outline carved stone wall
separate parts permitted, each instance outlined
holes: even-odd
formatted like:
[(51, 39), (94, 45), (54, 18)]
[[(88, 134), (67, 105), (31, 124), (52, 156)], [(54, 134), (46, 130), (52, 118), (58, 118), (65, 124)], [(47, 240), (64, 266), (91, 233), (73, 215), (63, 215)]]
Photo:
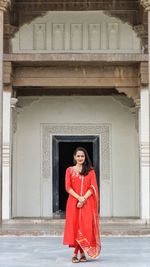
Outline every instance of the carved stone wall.
[(110, 168), (111, 146), (111, 125), (105, 124), (41, 124), (41, 151), (42, 149), (41, 158), (41, 164), (42, 162), (41, 171), (41, 178), (44, 179), (50, 179), (50, 178), (52, 171), (52, 136), (55, 135), (99, 135), (100, 137), (100, 173), (101, 179), (104, 179), (109, 180), (111, 175)]
[[(35, 19), (29, 24), (24, 24), (19, 30), (12, 41), (12, 48), (13, 52), (17, 52), (21, 53), (25, 52), (41, 52), (43, 53), (48, 51), (51, 52), (57, 52), (80, 51), (84, 52), (88, 51), (93, 52), (97, 51), (102, 52), (122, 52), (120, 53), (134, 52), (132, 53), (140, 52), (140, 40), (137, 36), (132, 27), (127, 24), (123, 23), (118, 19), (105, 15), (102, 11), (78, 12), (80, 11), (72, 12), (51, 12), (49, 11), (46, 15)], [(20, 18), (20, 25), (21, 23), (22, 18)]]
[[(125, 0), (120, 0), (116, 1), (110, 0), (96, 1), (92, 0), (76, 1), (71, 1), (67, 0), (59, 1), (48, 0), (44, 1), (32, 1), (10, 0), (12, 1), (6, 0), (1, 0), (2, 3), (11, 2), (11, 7), (8, 15), (9, 19), (5, 21), (8, 30), (9, 25), (9, 30), (5, 31), (7, 36), (8, 34), (11, 39), (12, 27), (18, 27), (24, 24), (28, 24), (32, 21), (38, 17), (42, 17), (49, 11), (91, 11), (104, 11), (107, 15), (115, 18), (119, 18), (122, 22), (127, 23), (132, 26), (142, 25), (145, 29), (147, 33), (147, 13), (141, 8), (141, 4), (145, 6), (149, 2), (144, 0), (138, 1), (140, 0), (131, 0), (133, 1)], [(141, 36), (142, 44), (146, 54), (147, 40), (147, 36), (143, 41), (143, 36)], [(4, 47), (7, 54), (10, 50), (8, 43), (8, 38), (6, 38)], [(17, 28), (13, 30), (13, 32), (17, 30)]]

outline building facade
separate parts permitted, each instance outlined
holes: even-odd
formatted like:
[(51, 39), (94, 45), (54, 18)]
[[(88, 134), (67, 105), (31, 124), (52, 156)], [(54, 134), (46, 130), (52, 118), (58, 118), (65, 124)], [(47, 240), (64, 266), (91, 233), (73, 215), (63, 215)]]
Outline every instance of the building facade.
[(102, 217), (118, 217), (137, 218), (149, 220), (150, 216), (149, 149), (149, 86), (148, 82), (149, 72), (148, 38), (149, 26), (149, 13), (150, 1), (110, 1), (49, 1), (32, 1), (28, 2), (20, 0), (9, 1), (4, 0), (0, 2), (0, 44), (0, 78), (1, 100), (1, 133), (1, 139), (3, 160), (1, 162), (1, 219), (26, 218), (52, 218), (57, 214), (65, 213), (66, 195), (64, 186), (65, 168), (73, 164), (72, 154), (76, 146), (83, 146), (88, 150), (97, 174), (100, 193), (100, 212)]

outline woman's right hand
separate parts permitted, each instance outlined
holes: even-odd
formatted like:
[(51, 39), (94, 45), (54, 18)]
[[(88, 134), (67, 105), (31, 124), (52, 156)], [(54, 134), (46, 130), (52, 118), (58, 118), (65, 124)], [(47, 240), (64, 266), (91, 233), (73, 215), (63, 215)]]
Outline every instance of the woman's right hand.
[(77, 208), (82, 208), (84, 204), (80, 202), (77, 203)]
[(85, 199), (83, 196), (79, 196), (78, 199), (79, 202), (81, 203), (85, 203), (86, 200)]

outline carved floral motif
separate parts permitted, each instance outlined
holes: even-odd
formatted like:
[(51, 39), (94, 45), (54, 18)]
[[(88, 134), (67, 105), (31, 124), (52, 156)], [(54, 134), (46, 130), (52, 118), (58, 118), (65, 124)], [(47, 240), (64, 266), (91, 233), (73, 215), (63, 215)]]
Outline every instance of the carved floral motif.
[(146, 10), (150, 10), (150, 0), (141, 0), (141, 4)]
[(72, 135), (99, 135), (100, 137), (100, 149), (101, 167), (100, 174), (101, 178), (105, 180), (109, 180), (111, 175), (110, 167), (111, 147), (111, 140), (110, 136), (111, 132), (111, 125), (109, 124), (46, 124), (42, 123), (41, 126), (41, 151), (42, 149), (41, 158), (41, 164), (42, 162), (41, 171), (41, 175), (42, 179), (50, 179), (52, 167), (52, 136), (55, 135), (65, 135), (63, 134)]
[(11, 2), (11, 0), (0, 0), (0, 10), (1, 10), (5, 11)]

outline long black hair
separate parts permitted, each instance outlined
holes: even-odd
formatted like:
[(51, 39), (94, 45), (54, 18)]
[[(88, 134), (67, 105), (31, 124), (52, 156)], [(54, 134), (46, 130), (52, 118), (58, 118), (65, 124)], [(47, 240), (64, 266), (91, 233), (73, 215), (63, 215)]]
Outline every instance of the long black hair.
[[(85, 156), (85, 160), (83, 164), (82, 165), (82, 169), (80, 173), (82, 175), (86, 176), (89, 172), (89, 171), (93, 169), (92, 164), (87, 151), (85, 148), (81, 147), (77, 147), (75, 150), (73, 155), (76, 156), (76, 155), (78, 151), (82, 151), (83, 152)], [(75, 161), (74, 159), (74, 163), (76, 163)]]

